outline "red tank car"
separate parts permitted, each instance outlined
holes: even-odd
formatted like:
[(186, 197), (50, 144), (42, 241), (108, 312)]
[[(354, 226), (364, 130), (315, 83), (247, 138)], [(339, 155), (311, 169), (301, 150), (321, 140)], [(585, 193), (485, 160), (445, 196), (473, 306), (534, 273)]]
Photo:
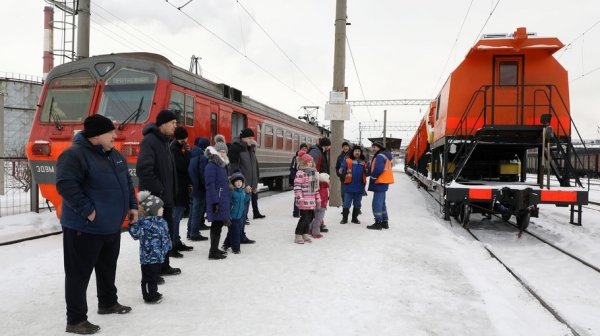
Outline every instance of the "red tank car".
[[(407, 150), (407, 171), (416, 175), (422, 183), (440, 191), (445, 207), (445, 217), (458, 216), (466, 226), (471, 212), (501, 213), (506, 220), (513, 214), (522, 229), (527, 227), (530, 215), (537, 216), (539, 203), (548, 203), (571, 207), (571, 222), (574, 223), (574, 214), (578, 214), (577, 224), (581, 224), (581, 205), (587, 204), (588, 194), (578, 173), (578, 165), (582, 163), (571, 143), (572, 129), (576, 129), (569, 112), (569, 92), (567, 72), (552, 55), (564, 46), (557, 38), (542, 38), (528, 34), (525, 28), (519, 28), (511, 35), (484, 36), (472, 47), (461, 64), (451, 73), (411, 142), (412, 147)], [(538, 178), (527, 178), (527, 152), (538, 153)], [(550, 182), (550, 175), (554, 176), (555, 183)], [(427, 146), (422, 145), (424, 139), (428, 140)]]

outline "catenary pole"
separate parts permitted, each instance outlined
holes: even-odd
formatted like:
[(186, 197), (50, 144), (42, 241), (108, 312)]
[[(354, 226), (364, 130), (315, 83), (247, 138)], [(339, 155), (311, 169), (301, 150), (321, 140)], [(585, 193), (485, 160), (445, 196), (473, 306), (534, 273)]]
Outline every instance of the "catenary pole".
[(77, 10), (78, 23), (77, 32), (77, 59), (89, 58), (90, 30), (90, 0), (79, 0), (79, 4)]
[(345, 79), (345, 54), (346, 36), (347, 14), (347, 0), (336, 0), (335, 37), (333, 87), (328, 104), (326, 104), (325, 113), (325, 118), (331, 121), (331, 140), (330, 161), (330, 173), (331, 177), (329, 205), (337, 207), (342, 206), (341, 193), (340, 195), (341, 182), (335, 174), (335, 162), (341, 150), (341, 145), (344, 140), (344, 120), (349, 120), (350, 109), (346, 102)]

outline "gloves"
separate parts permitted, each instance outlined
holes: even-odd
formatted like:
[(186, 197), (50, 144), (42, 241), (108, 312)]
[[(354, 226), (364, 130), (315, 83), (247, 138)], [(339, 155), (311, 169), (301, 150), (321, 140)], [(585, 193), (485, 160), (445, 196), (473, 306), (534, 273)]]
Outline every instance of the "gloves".
[(224, 221), (224, 226), (229, 227), (232, 223), (230, 219), (228, 219)]
[(212, 207), (213, 213), (218, 213), (220, 208), (220, 207), (218, 203), (214, 203)]

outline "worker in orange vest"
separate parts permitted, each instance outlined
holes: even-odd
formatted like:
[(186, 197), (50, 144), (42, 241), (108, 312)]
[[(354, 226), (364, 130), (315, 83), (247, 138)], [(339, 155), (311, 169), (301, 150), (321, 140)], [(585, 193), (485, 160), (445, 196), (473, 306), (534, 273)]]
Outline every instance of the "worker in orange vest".
[(385, 146), (379, 142), (372, 142), (372, 151), (375, 152), (371, 162), (371, 171), (368, 190), (373, 192), (372, 209), (375, 220), (374, 224), (367, 226), (368, 229), (376, 230), (389, 229), (388, 218), (386, 203), (386, 193), (390, 184), (394, 184), (394, 179), (391, 165), (392, 155), (390, 151), (386, 150)]

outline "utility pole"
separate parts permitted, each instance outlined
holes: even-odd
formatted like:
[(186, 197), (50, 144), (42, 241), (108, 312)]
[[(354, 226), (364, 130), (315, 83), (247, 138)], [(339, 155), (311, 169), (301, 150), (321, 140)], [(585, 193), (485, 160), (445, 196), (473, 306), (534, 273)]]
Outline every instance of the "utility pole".
[(387, 116), (387, 110), (384, 110), (384, 114), (383, 131), (383, 145), (385, 148), (386, 144), (386, 134)]
[(359, 122), (359, 146), (362, 146), (362, 131), (361, 122)]
[[(333, 177), (334, 175), (335, 166), (331, 164), (337, 158), (337, 154), (341, 147), (344, 137), (344, 120), (349, 120), (350, 114), (350, 106), (346, 104), (345, 75), (345, 54), (346, 36), (347, 14), (347, 0), (336, 0), (335, 39), (333, 88), (328, 102), (325, 107), (325, 119), (331, 121), (331, 148), (329, 153), (330, 161), (330, 172)], [(340, 192), (341, 186), (341, 181), (337, 178), (330, 178), (331, 188), (329, 204), (331, 206), (340, 207), (342, 203)]]
[(79, 0), (77, 11), (78, 22), (77, 33), (77, 59), (89, 58), (90, 30), (90, 13), (91, 15), (90, 6), (90, 0)]

